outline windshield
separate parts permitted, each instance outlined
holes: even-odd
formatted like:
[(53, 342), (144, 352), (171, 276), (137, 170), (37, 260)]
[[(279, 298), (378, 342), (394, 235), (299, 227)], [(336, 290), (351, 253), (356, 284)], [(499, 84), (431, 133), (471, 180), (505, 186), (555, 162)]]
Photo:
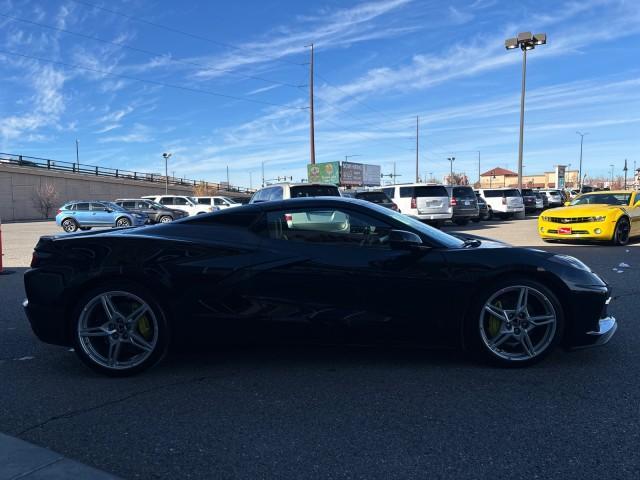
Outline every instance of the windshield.
[(150, 206), (155, 207), (161, 209), (166, 209), (167, 207), (160, 204), (160, 203), (153, 201), (148, 200), (146, 201)]
[(223, 197), (221, 198), (231, 204), (236, 204), (239, 203), (234, 200), (228, 197)]
[(515, 189), (503, 189), (499, 190), (484, 190), (484, 198), (504, 197), (502, 198), (509, 197), (519, 197), (521, 196), (519, 191)]
[(475, 194), (472, 188), (468, 187), (453, 187), (452, 192), (452, 196), (456, 198), (467, 199), (475, 199)]
[(463, 241), (437, 229), (427, 225), (420, 221), (408, 216), (380, 206), (375, 204), (370, 204), (369, 207), (374, 209), (378, 212), (391, 217), (397, 221), (426, 236), (432, 239), (436, 242), (443, 245), (448, 248), (460, 248), (464, 245)]
[(314, 185), (305, 185), (301, 186), (294, 186), (290, 188), (291, 198), (309, 197), (326, 196), (340, 196), (339, 190), (336, 186)]
[(366, 200), (370, 202), (377, 203), (389, 203), (390, 199), (386, 195), (385, 193), (381, 192), (360, 192), (355, 195), (355, 198)]
[(111, 209), (115, 211), (127, 211), (126, 209), (122, 207), (115, 203), (111, 202), (105, 202), (104, 204), (108, 206)]
[(531, 189), (522, 189), (522, 196), (535, 196), (535, 194), (533, 190)]
[(610, 193), (608, 194), (586, 194), (576, 198), (571, 203), (571, 205), (600, 204), (609, 205), (629, 205), (631, 193)]

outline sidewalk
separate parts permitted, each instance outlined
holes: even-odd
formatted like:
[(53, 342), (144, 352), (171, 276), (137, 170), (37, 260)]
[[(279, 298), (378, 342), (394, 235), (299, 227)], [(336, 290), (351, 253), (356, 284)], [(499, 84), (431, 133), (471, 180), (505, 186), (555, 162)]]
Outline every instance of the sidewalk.
[(69, 479), (80, 480), (84, 479), (99, 480), (117, 480), (119, 478), (66, 458), (61, 455), (47, 449), (39, 447), (16, 438), (0, 433), (0, 480), (65, 480)]

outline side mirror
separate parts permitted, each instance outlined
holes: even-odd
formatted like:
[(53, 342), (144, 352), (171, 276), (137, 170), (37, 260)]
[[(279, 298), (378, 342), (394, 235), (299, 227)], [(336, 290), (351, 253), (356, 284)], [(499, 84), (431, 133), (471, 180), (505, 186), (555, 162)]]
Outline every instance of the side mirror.
[(411, 250), (416, 249), (429, 248), (423, 246), (423, 243), (420, 237), (416, 234), (412, 232), (401, 230), (391, 230), (389, 234), (389, 243), (392, 249), (405, 250)]
[(112, 213), (113, 211), (113, 210), (109, 208), (105, 208), (104, 211), (108, 213)]

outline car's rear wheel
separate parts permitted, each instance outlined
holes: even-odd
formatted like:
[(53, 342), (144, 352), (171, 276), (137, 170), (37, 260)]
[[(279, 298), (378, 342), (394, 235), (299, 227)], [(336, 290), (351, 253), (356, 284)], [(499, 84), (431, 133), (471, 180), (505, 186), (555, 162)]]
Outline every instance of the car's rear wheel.
[(618, 221), (615, 228), (613, 236), (612, 241), (615, 245), (621, 246), (625, 245), (629, 242), (630, 232), (630, 223), (628, 217), (621, 217)]
[(81, 298), (72, 317), (73, 336), (75, 351), (81, 360), (93, 370), (111, 376), (125, 376), (138, 373), (154, 365), (164, 357), (168, 348), (169, 340), (169, 331), (165, 314), (161, 306), (150, 293), (134, 284), (123, 282), (114, 282), (92, 290)]
[(173, 220), (171, 216), (166, 215), (161, 217), (160, 216), (159, 223), (169, 223)]
[(65, 232), (70, 233), (77, 231), (79, 227), (76, 221), (70, 218), (69, 218), (62, 220), (61, 225), (62, 227)]
[(553, 350), (562, 336), (564, 328), (564, 319), (561, 305), (554, 293), (543, 285), (537, 282), (524, 279), (515, 278), (497, 284), (486, 290), (479, 297), (467, 321), (466, 330), (469, 346), (483, 358), (497, 365), (510, 367), (530, 365), (541, 360)]
[(466, 218), (459, 218), (454, 220), (454, 223), (457, 225), (463, 226), (468, 224), (468, 219)]
[(126, 217), (121, 217), (116, 220), (116, 227), (130, 227), (132, 224), (130, 219)]

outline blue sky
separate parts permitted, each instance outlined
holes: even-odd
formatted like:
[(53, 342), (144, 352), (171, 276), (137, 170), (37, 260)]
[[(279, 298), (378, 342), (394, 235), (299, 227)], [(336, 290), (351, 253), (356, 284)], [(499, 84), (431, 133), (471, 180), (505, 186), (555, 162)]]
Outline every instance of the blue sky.
[(361, 155), (351, 160), (379, 164), (386, 174), (395, 162), (400, 181), (413, 181), (415, 160), (415, 115), (421, 116), (420, 171), (440, 177), (449, 170), (448, 156), (456, 156), (455, 169), (477, 178), (477, 150), (481, 151), (482, 171), (498, 166), (516, 169), (517, 162), (521, 53), (504, 49), (504, 39), (522, 31), (547, 32), (549, 43), (530, 53), (528, 61), (524, 173), (548, 171), (556, 164), (577, 164), (579, 149), (577, 130), (586, 131), (583, 170), (590, 176), (606, 176), (611, 163), (619, 172), (625, 159), (640, 161), (640, 1), (608, 0), (510, 2), (494, 0), (457, 1), (401, 0), (343, 1), (237, 1), (233, 2), (148, 0), (0, 0), (0, 151), (75, 161), (75, 140), (79, 138), (81, 162), (142, 171), (162, 172), (164, 151), (173, 152), (169, 170), (188, 178), (222, 180), (229, 165), (231, 183), (249, 186), (251, 171), (254, 187), (259, 181), (264, 160), (267, 179), (282, 175), (305, 176), (308, 159), (308, 43), (316, 44), (316, 161), (343, 160), (345, 155)]

